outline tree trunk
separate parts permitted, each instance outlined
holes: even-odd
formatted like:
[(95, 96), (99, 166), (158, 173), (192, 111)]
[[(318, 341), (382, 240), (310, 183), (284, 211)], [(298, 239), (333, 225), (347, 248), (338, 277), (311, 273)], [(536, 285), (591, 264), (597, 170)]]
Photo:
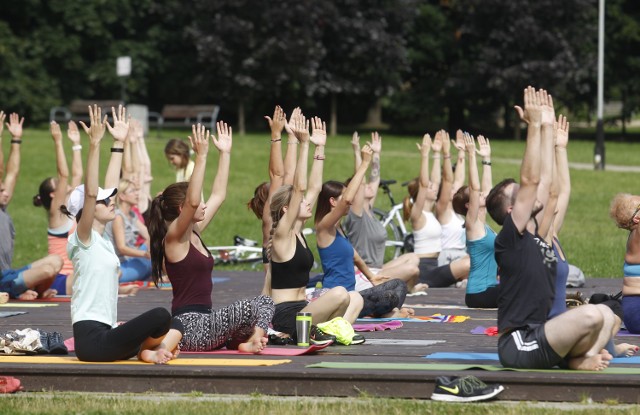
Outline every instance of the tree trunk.
[(505, 102), (504, 104), (503, 131), (504, 136), (508, 136), (509, 132), (512, 127), (512, 112), (513, 110), (509, 102)]
[(623, 141), (625, 140), (626, 136), (626, 130), (627, 108), (627, 97), (626, 88), (622, 88), (622, 108), (621, 112), (622, 130), (622, 135)]
[(240, 136), (244, 136), (246, 132), (245, 123), (245, 110), (244, 103), (241, 99), (238, 103), (238, 131)]
[(369, 109), (367, 115), (367, 119), (365, 123), (368, 125), (379, 126), (383, 124), (382, 119), (382, 105), (381, 98), (377, 98)]
[(330, 113), (330, 120), (329, 135), (332, 136), (336, 136), (337, 134), (337, 95), (334, 93), (331, 94)]

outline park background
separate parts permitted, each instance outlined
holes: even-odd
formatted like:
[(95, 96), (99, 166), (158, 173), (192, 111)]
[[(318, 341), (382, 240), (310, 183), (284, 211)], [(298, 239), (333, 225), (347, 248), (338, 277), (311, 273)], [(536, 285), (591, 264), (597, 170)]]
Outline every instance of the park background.
[[(444, 127), (453, 133), (457, 128), (492, 138), (494, 181), (518, 174), (518, 160), (523, 154), (524, 126), (516, 118), (512, 106), (521, 103), (523, 88), (529, 84), (551, 91), (558, 111), (565, 113), (572, 123), (569, 157), (575, 163), (592, 164), (595, 133), (597, 29), (598, 8), (595, 0), (352, 1), (226, 1), (125, 0), (51, 1), (27, 0), (4, 5), (0, 25), (0, 109), (26, 116), (21, 173), (9, 211), (17, 227), (15, 267), (46, 254), (46, 213), (30, 204), (41, 180), (56, 173), (52, 142), (46, 129), (51, 107), (68, 105), (73, 99), (121, 99), (124, 81), (127, 102), (145, 105), (154, 112), (169, 104), (220, 104), (219, 118), (234, 125), (234, 143), (228, 199), (204, 237), (208, 244), (229, 245), (234, 234), (260, 240), (260, 223), (245, 206), (257, 184), (267, 179), (269, 135), (263, 116), (272, 113), (275, 103), (283, 106), (288, 114), (298, 104), (308, 116), (317, 115), (328, 121), (330, 131), (324, 179), (344, 179), (353, 172), (349, 135), (356, 128), (365, 140), (373, 128), (383, 134), (382, 177), (404, 181), (417, 175), (419, 159), (414, 143), (424, 134)], [(560, 236), (570, 262), (582, 268), (589, 277), (621, 277), (626, 235), (608, 217), (609, 202), (617, 192), (636, 192), (637, 171), (597, 171), (572, 169), (573, 192), (565, 227)], [(633, 115), (640, 103), (640, 4), (630, 0), (606, 1), (605, 74), (607, 165), (636, 166), (638, 149)], [(186, 130), (150, 132), (147, 142), (152, 159), (153, 193), (161, 190), (175, 178), (161, 150), (169, 137), (186, 138)], [(116, 74), (115, 63), (118, 56), (132, 57), (132, 74), (124, 79)], [(208, 191), (217, 165), (216, 150), (211, 148), (205, 186)], [(101, 170), (105, 168), (109, 150), (105, 142)], [(2, 144), (6, 156), (10, 147), (6, 133)], [(404, 196), (404, 188), (394, 186), (395, 197)], [(379, 205), (385, 209), (385, 197), (379, 196)], [(64, 143), (70, 160), (70, 142)]]

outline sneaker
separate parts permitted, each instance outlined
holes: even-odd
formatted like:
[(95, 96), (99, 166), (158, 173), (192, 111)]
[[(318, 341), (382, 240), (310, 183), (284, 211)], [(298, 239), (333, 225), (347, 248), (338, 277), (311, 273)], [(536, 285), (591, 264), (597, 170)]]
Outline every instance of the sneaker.
[(366, 340), (364, 336), (360, 334), (355, 334), (352, 339), (351, 344), (352, 345), (357, 345), (364, 344)]
[(310, 332), (310, 343), (316, 345), (323, 345), (331, 343), (336, 341), (336, 337), (332, 335), (325, 333), (316, 326), (312, 325)]
[(487, 385), (479, 379), (474, 376), (454, 377), (441, 376), (436, 379), (434, 392), (431, 397), (431, 400), (453, 402), (471, 402), (491, 399), (504, 390), (503, 385)]

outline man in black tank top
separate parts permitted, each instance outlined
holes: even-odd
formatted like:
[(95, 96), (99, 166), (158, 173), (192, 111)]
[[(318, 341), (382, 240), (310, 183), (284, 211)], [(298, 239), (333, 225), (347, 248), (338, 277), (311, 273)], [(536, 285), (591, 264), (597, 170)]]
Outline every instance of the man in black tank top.
[(516, 107), (521, 119), (528, 124), (526, 149), (521, 167), (520, 186), (512, 179), (504, 180), (493, 188), (486, 200), (487, 211), (497, 223), (503, 226), (495, 241), (495, 256), (499, 268), (500, 284), (498, 299), (498, 327), (500, 334), (498, 349), (501, 363), (506, 367), (545, 369), (559, 365), (582, 370), (601, 370), (607, 367), (612, 357), (604, 348), (611, 337), (615, 326), (614, 315), (608, 307), (601, 305), (587, 305), (572, 309), (547, 322), (547, 316), (553, 302), (557, 259), (552, 248), (538, 233), (538, 224), (542, 217), (548, 197), (554, 162), (554, 125), (555, 117), (552, 98), (543, 90), (536, 91), (531, 86), (525, 90), (525, 108)]

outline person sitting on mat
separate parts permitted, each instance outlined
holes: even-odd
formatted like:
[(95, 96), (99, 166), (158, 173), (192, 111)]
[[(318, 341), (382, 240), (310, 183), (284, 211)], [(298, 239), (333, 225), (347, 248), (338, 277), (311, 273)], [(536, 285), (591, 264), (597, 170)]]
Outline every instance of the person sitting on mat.
[(268, 342), (265, 336), (274, 311), (273, 301), (269, 297), (261, 295), (249, 300), (241, 300), (218, 310), (212, 310), (212, 273), (214, 260), (200, 236), (210, 223), (226, 198), (232, 143), (232, 129), (222, 121), (217, 123), (218, 137), (210, 136), (220, 154), (217, 173), (212, 185), (211, 194), (205, 203), (201, 197), (209, 147), (210, 132), (200, 124), (192, 126), (192, 135), (189, 140), (196, 155), (195, 164), (190, 181), (172, 184), (152, 200), (149, 227), (151, 242), (152, 278), (156, 284), (161, 282), (164, 268), (171, 283), (173, 295), (172, 304), (172, 328), (165, 343), (171, 348), (179, 346), (183, 351), (210, 351), (224, 346), (245, 352), (260, 353)]
[[(119, 261), (112, 244), (104, 233), (105, 225), (115, 218), (113, 197), (117, 192), (116, 186), (121, 167), (124, 140), (128, 131), (126, 111), (122, 106), (113, 111), (113, 127), (106, 122), (107, 116), (102, 119), (100, 108), (95, 105), (89, 108), (90, 126), (81, 123), (90, 140), (86, 171), (85, 184), (75, 188), (71, 194), (67, 205), (61, 206), (61, 210), (77, 221), (77, 229), (69, 238), (67, 250), (74, 267), (74, 282), (71, 309), (76, 356), (82, 361), (102, 362), (125, 360), (137, 355), (138, 359), (146, 362), (163, 364), (177, 356), (162, 341), (170, 329), (171, 315), (165, 308), (157, 307), (121, 325), (117, 326), (117, 312)], [(100, 145), (106, 126), (114, 138), (105, 180), (105, 189), (98, 187)]]

